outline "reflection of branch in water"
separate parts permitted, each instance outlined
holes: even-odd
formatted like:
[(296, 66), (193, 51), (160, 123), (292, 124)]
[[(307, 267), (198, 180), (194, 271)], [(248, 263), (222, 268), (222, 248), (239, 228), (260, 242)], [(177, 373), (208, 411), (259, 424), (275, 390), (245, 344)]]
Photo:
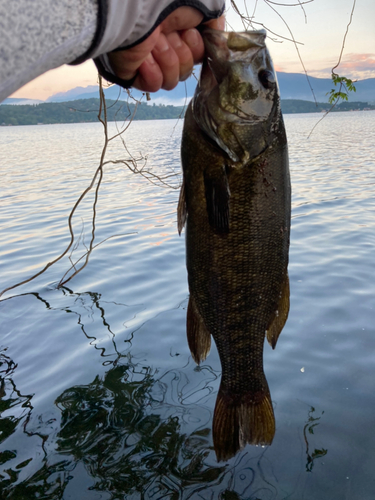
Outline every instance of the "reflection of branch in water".
[[(17, 389), (12, 377), (17, 366), (5, 353), (7, 349), (2, 349), (0, 352), (0, 409), (2, 414), (16, 407), (24, 409), (20, 412), (18, 412), (18, 417), (8, 416), (0, 418), (0, 442), (2, 442), (15, 432), (18, 425), (23, 421), (23, 428), (25, 433), (29, 435), (35, 435), (27, 431), (27, 424), (31, 416), (32, 407), (31, 402), (33, 395), (22, 395), (18, 389)], [(46, 437), (36, 434), (43, 439), (43, 445)]]
[(321, 416), (317, 417), (313, 417), (313, 413), (315, 412), (315, 408), (312, 406), (308, 414), (309, 416), (307, 421), (304, 427), (303, 433), (306, 446), (306, 456), (307, 454), (306, 471), (308, 472), (312, 472), (315, 460), (324, 456), (327, 454), (327, 450), (323, 448), (321, 449), (316, 449), (310, 454), (309, 448), (309, 444), (307, 434), (313, 435), (315, 427), (319, 425), (319, 421), (324, 412), (323, 410)]
[[(90, 342), (90, 345), (93, 345), (95, 349), (100, 351), (102, 357), (108, 359), (102, 364), (107, 365), (116, 365), (118, 360), (122, 358), (132, 345), (131, 341), (133, 336), (132, 332), (127, 339), (122, 341), (127, 343), (124, 353), (118, 349), (116, 341), (116, 335), (113, 331), (110, 324), (106, 318), (105, 310), (100, 301), (101, 297), (100, 293), (94, 292), (76, 293), (65, 286), (60, 288), (64, 294), (64, 295), (72, 297), (79, 306), (76, 311), (72, 304), (62, 310), (70, 314), (75, 314), (78, 318), (77, 323), (85, 336)], [(88, 333), (81, 312), (78, 310), (82, 308), (87, 311), (91, 311), (92, 317), (95, 310), (99, 311), (100, 317), (103, 325), (109, 333), (114, 352), (107, 352), (108, 348), (98, 346), (96, 337)], [(112, 304), (123, 307), (130, 307), (126, 304), (112, 302)], [(114, 360), (109, 359), (107, 358), (115, 358)]]
[(259, 498), (267, 491), (267, 498), (272, 498), (272, 486), (259, 464), (265, 450), (252, 450), (239, 455), (229, 464), (221, 465), (215, 462), (210, 426), (213, 411), (202, 402), (212, 391), (212, 387), (219, 374), (205, 363), (199, 370), (204, 375), (190, 379), (185, 367), (162, 371), (148, 364), (143, 355), (139, 360), (128, 348), (122, 353), (116, 346), (111, 360), (109, 351), (101, 348), (85, 326), (82, 308), (89, 313), (91, 325), (93, 312), (98, 311), (105, 327), (115, 341), (116, 332), (106, 317), (105, 307), (98, 293), (77, 294), (62, 286), (61, 293), (75, 300), (69, 307), (66, 300), (62, 310), (78, 315), (78, 323), (87, 337), (111, 365), (103, 376), (96, 376), (91, 383), (67, 388), (55, 401), (61, 413), (61, 426), (57, 427), (59, 418), (51, 424), (43, 415), (36, 415), (38, 434), (23, 429), (28, 436), (38, 435), (47, 454), (37, 467), (35, 461), (29, 463), (22, 460), (22, 440), (16, 450), (17, 456), (4, 457), (3, 469), (10, 470), (12, 474), (22, 474), (23, 480), (18, 482), (16, 477), (6, 486), (9, 499), (28, 498), (63, 498), (68, 483), (73, 488), (87, 476), (94, 498), (96, 493), (114, 497), (155, 498), (188, 500), (216, 498), (240, 499)]
[[(62, 426), (57, 442), (60, 453), (74, 456), (76, 460), (83, 461), (91, 476), (96, 478), (98, 490), (105, 490), (117, 495), (140, 493), (146, 498), (151, 497), (151, 491), (159, 491), (158, 498), (171, 498), (171, 494), (177, 494), (189, 488), (194, 481), (203, 484), (208, 480), (210, 475), (204, 463), (205, 453), (209, 443), (203, 433), (192, 434), (189, 438), (182, 432), (178, 407), (167, 403), (166, 396), (169, 386), (156, 377), (158, 371), (139, 363), (135, 363), (129, 355), (127, 360), (108, 371), (103, 380), (97, 378), (87, 386), (74, 387), (64, 392), (56, 402), (62, 413)], [(224, 468), (211, 471), (217, 477)]]

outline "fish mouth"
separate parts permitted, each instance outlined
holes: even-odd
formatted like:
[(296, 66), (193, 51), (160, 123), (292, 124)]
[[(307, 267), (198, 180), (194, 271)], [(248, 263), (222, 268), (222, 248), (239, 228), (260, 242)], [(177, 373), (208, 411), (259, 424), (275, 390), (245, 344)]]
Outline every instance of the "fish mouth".
[[(263, 123), (270, 123), (273, 110), (277, 110), (276, 102), (278, 95), (276, 76), (265, 44), (266, 34), (265, 30), (236, 33), (203, 28), (202, 35), (206, 51), (199, 82), (192, 103), (192, 111), (196, 122), (202, 131), (227, 154), (233, 164), (248, 162), (248, 157), (240, 139), (236, 134), (235, 128), (244, 126), (264, 129)], [(252, 156), (257, 156), (268, 146), (262, 141), (263, 147), (251, 148)]]
[(243, 52), (257, 47), (260, 48), (265, 48), (265, 41), (267, 34), (265, 29), (241, 32), (227, 32), (214, 29), (203, 26), (200, 30), (203, 39), (208, 53), (213, 46), (219, 48), (226, 45), (231, 50), (237, 52)]
[(220, 84), (228, 72), (228, 66), (230, 63), (237, 62), (250, 65), (260, 50), (265, 49), (266, 30), (262, 30), (242, 32), (228, 32), (211, 29), (204, 26), (201, 30), (201, 34), (205, 45), (206, 57), (209, 66), (218, 84)]

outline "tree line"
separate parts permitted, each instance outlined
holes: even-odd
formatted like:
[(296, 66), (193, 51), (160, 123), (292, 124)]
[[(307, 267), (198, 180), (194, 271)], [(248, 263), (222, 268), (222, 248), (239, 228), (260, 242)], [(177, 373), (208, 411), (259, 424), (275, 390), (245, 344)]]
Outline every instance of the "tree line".
[[(93, 98), (57, 103), (45, 103), (30, 105), (0, 105), (0, 125), (34, 125), (41, 124), (74, 123), (96, 122), (99, 108), (99, 99)], [(140, 120), (175, 119), (183, 116), (186, 109), (184, 106), (160, 105), (139, 103), (135, 112), (136, 103), (131, 102), (107, 100), (107, 120), (120, 122), (131, 119)], [(280, 101), (283, 113), (307, 113), (327, 111), (331, 106), (327, 103), (316, 103), (309, 101), (288, 99)], [(332, 111), (336, 112), (354, 110), (375, 109), (375, 106), (364, 102), (341, 102)]]

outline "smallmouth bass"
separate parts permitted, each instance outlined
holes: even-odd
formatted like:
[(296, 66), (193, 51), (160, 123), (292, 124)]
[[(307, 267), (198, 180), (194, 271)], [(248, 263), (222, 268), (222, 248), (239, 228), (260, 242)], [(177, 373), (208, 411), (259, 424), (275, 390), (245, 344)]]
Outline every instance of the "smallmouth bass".
[(190, 295), (187, 313), (187, 338), (193, 358), (199, 365), (209, 353), (212, 334), (218, 350), (222, 367), (222, 377), (213, 418), (213, 442), (218, 461), (230, 458), (247, 443), (259, 445), (271, 444), (275, 431), (275, 419), (269, 390), (263, 368), (263, 348), (265, 336), (274, 349), (289, 312), (289, 282), (287, 270), (290, 234), (291, 195), (286, 134), (280, 107), (280, 100), (275, 71), (265, 43), (265, 30), (239, 33), (222, 32), (206, 28), (202, 30), (206, 53), (198, 86), (186, 113), (181, 148), (183, 180), (178, 207), (178, 229), (180, 233), (186, 223), (186, 260)]

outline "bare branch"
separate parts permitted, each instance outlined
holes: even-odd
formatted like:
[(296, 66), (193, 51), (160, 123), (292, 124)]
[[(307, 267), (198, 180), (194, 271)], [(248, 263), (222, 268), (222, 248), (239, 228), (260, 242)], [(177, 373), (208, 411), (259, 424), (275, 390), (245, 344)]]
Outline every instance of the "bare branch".
[[(345, 46), (346, 38), (348, 34), (350, 26), (352, 22), (354, 11), (356, 4), (356, 0), (353, 0), (353, 4), (352, 7), (349, 21), (346, 28), (338, 61), (336, 65), (332, 68), (331, 73), (331, 77), (335, 88), (328, 92), (329, 97), (328, 102), (333, 105), (314, 126), (307, 137), (310, 138), (310, 137), (317, 126), (333, 109), (338, 103), (341, 99), (348, 100), (348, 93), (352, 91), (356, 93), (356, 88), (353, 81), (345, 76), (341, 77), (334, 71), (340, 64)], [(336, 89), (336, 85), (340, 85), (337, 91)], [(346, 92), (342, 92), (343, 87)]]
[(350, 19), (347, 25), (346, 31), (343, 40), (341, 50), (337, 64), (332, 68), (331, 73), (335, 75), (335, 71), (334, 71), (339, 65), (341, 61), (345, 45), (347, 35), (348, 35), (350, 25), (351, 25), (353, 17), (354, 11), (356, 4), (356, 0), (354, 0), (350, 16)]

